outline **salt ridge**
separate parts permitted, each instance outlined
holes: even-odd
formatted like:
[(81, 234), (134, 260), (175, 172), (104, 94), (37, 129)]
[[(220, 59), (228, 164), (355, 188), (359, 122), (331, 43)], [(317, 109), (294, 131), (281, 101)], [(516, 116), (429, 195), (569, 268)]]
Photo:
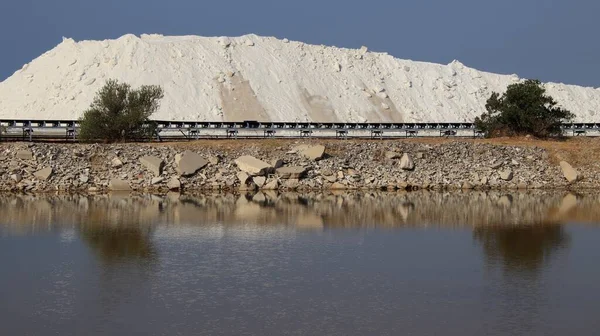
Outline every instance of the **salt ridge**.
[[(268, 37), (249, 35), (234, 38), (189, 36), (167, 37), (160, 35), (126, 35), (114, 40), (76, 42), (69, 38), (23, 67), (0, 84), (0, 119), (74, 119), (80, 117), (91, 102), (97, 90), (111, 77), (136, 86), (147, 84), (162, 85), (166, 94), (154, 119), (179, 120), (233, 121), (238, 120), (344, 122), (469, 122), (485, 110), (485, 103), (493, 91), (503, 92), (508, 85), (523, 80), (515, 75), (501, 75), (483, 72), (467, 67), (457, 61), (444, 65), (398, 59), (384, 53), (369, 52), (365, 47), (357, 50), (313, 45)], [(596, 122), (600, 111), (600, 89), (552, 83), (546, 83), (547, 90), (561, 105), (575, 113), (577, 122)]]

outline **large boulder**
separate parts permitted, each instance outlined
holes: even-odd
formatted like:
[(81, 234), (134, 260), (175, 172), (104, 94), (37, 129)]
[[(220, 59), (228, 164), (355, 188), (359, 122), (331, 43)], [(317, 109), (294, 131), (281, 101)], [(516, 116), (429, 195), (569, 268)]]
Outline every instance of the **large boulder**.
[(306, 174), (307, 170), (305, 167), (300, 166), (296, 166), (294, 167), (282, 167), (277, 169), (276, 172), (282, 179), (300, 179)]
[(109, 190), (114, 191), (131, 191), (131, 188), (128, 182), (118, 179), (111, 179), (108, 186)]
[(18, 152), (17, 150), (16, 156), (18, 159), (27, 160), (32, 160), (33, 158), (33, 153), (29, 150), (19, 150)]
[(177, 177), (173, 177), (168, 181), (167, 186), (170, 191), (180, 190), (181, 186), (181, 182), (180, 181)]
[(412, 158), (406, 153), (404, 153), (401, 159), (399, 164), (401, 169), (406, 170), (414, 170), (415, 167)]
[(304, 151), (309, 148), (310, 148), (310, 146), (305, 144), (301, 144), (301, 145), (296, 146), (286, 153), (291, 154), (293, 154), (300, 153)]
[(262, 176), (255, 176), (257, 177), (253, 177), (253, 181), (255, 185), (259, 188), (263, 187), (266, 181), (266, 177)]
[(581, 177), (578, 171), (571, 166), (570, 164), (565, 161), (561, 161), (560, 164), (561, 169), (565, 178), (566, 178), (569, 183), (572, 183), (578, 181)]
[(33, 176), (40, 180), (45, 181), (49, 179), (53, 172), (53, 171), (51, 167), (47, 167), (34, 173)]
[(116, 157), (111, 160), (111, 166), (114, 168), (121, 168), (123, 166), (123, 162), (118, 158)]
[(273, 171), (273, 167), (269, 164), (263, 161), (251, 156), (242, 156), (235, 160), (236, 164), (240, 170), (247, 173), (252, 176), (263, 176), (268, 174)]
[(499, 171), (499, 175), (502, 180), (507, 181), (511, 181), (513, 178), (513, 174), (512, 170), (508, 169), (504, 169), (506, 170)]
[(312, 146), (305, 149), (300, 152), (302, 156), (314, 161), (319, 160), (323, 158), (325, 154), (325, 146), (321, 145), (315, 145), (317, 146)]
[(192, 176), (197, 173), (200, 169), (204, 168), (209, 162), (198, 154), (194, 152), (187, 150), (178, 158), (175, 160), (179, 159), (176, 170), (179, 175), (186, 177)]
[(162, 173), (164, 166), (164, 161), (161, 159), (157, 157), (153, 156), (144, 156), (139, 159), (139, 160), (142, 165), (156, 176), (160, 176)]

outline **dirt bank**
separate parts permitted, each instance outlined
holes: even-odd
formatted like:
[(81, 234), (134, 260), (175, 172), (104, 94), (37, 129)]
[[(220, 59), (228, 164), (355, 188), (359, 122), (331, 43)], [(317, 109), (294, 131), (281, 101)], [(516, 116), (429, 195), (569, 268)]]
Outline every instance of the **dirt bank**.
[(215, 190), (243, 191), (258, 189), (302, 190), (361, 189), (365, 190), (462, 189), (592, 189), (600, 187), (600, 139), (585, 138), (562, 141), (543, 141), (525, 138), (481, 140), (445, 139), (419, 139), (384, 141), (350, 140), (301, 140), (281, 139), (253, 140), (205, 140), (183, 143), (119, 144), (52, 144), (0, 143), (0, 191), (105, 191), (109, 190), (158, 191), (178, 190), (182, 191)]

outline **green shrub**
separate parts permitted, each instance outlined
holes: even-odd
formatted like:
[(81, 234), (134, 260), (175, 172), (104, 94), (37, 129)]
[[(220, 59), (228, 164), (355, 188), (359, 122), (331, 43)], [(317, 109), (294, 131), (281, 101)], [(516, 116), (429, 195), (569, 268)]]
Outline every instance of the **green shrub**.
[(79, 138), (85, 141), (95, 141), (99, 140), (111, 142), (143, 139), (154, 136), (156, 132), (156, 125), (150, 122), (149, 117), (159, 108), (159, 102), (163, 97), (163, 89), (158, 86), (142, 86), (134, 91), (129, 84), (119, 82), (115, 80), (108, 80), (104, 86), (98, 91), (90, 108), (84, 114), (80, 121)]
[(501, 136), (532, 135), (538, 137), (562, 136), (561, 124), (572, 120), (575, 116), (569, 111), (559, 107), (552, 97), (548, 96), (540, 81), (536, 80), (526, 80), (526, 82), (509, 85), (505, 93), (501, 96), (495, 91), (488, 100), (486, 106), (487, 112), (475, 120), (476, 127), (485, 132), (488, 137)]

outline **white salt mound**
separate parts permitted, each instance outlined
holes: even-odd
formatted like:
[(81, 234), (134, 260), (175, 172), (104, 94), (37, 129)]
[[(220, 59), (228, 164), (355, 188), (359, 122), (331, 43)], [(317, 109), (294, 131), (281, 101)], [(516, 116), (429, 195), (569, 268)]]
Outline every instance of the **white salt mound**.
[[(347, 122), (470, 122), (485, 110), (485, 103), (493, 91), (504, 92), (507, 85), (521, 81), (516, 75), (498, 75), (470, 69), (457, 61), (444, 65), (397, 59), (384, 53), (369, 52), (366, 47), (356, 50), (312, 45), (269, 37), (250, 35), (235, 38), (223, 37), (216, 38), (191, 36), (169, 37), (158, 35), (127, 35), (115, 40), (77, 42), (68, 38), (0, 83), (0, 119), (77, 119), (90, 104), (97, 90), (110, 78), (130, 83), (135, 87), (146, 84), (155, 84), (164, 87), (165, 96), (154, 119), (176, 120), (237, 121), (241, 120)], [(561, 105), (575, 113), (577, 122), (593, 122), (599, 119), (594, 113), (600, 112), (600, 89), (548, 83), (546, 89)]]

